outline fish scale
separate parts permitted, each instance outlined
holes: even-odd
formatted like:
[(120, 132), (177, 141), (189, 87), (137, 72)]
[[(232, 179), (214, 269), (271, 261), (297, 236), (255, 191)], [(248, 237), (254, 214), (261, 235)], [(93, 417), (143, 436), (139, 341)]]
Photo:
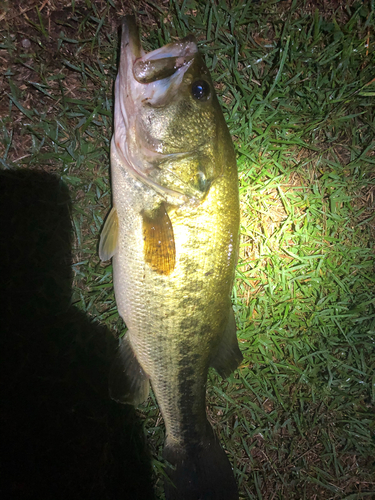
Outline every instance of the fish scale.
[[(186, 66), (181, 65), (172, 73), (172, 65), (164, 57), (153, 62), (152, 53), (145, 56), (136, 37), (134, 19), (127, 17), (124, 22), (119, 74), (116, 81), (115, 130), (111, 145), (111, 180), (113, 195), (113, 208), (103, 230), (99, 252), (103, 260), (113, 257), (113, 274), (117, 307), (128, 328), (125, 338), (120, 343), (119, 354), (111, 373), (111, 395), (119, 402), (137, 404), (147, 397), (150, 380), (165, 422), (166, 438), (164, 457), (174, 468), (166, 468), (170, 480), (165, 483), (166, 499), (171, 500), (236, 500), (238, 495), (231, 467), (207, 419), (205, 398), (208, 368), (212, 366), (223, 376), (229, 375), (238, 365), (242, 357), (238, 348), (230, 296), (238, 253), (239, 208), (237, 170), (233, 146), (206, 67), (197, 51), (193, 37), (156, 51), (159, 58), (164, 48), (168, 57), (178, 57), (178, 51), (188, 54)], [(197, 103), (192, 90), (194, 82), (206, 81), (200, 90), (211, 89), (206, 101)], [(132, 68), (139, 56), (147, 58), (147, 64), (142, 65), (142, 83), (135, 81)], [(160, 78), (161, 91), (156, 85), (152, 78)], [(163, 152), (150, 150), (153, 144)], [(163, 93), (172, 92), (167, 99)], [(195, 172), (202, 182), (197, 183)], [(157, 128), (154, 122), (164, 124)]]

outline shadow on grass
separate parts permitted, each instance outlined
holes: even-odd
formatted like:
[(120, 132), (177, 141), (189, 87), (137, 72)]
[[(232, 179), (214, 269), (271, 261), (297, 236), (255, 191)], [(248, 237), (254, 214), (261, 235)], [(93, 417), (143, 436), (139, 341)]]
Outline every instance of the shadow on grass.
[(71, 286), (71, 225), (69, 213), (69, 195), (66, 186), (57, 178), (49, 174), (27, 171), (0, 172), (0, 332), (2, 398), (1, 427), (4, 434), (2, 440), (2, 498), (23, 499), (116, 499), (153, 500), (150, 463), (142, 437), (142, 430), (133, 408), (116, 404), (109, 399), (107, 385), (109, 361), (113, 357), (116, 343), (108, 330), (94, 323), (80, 311), (70, 306)]

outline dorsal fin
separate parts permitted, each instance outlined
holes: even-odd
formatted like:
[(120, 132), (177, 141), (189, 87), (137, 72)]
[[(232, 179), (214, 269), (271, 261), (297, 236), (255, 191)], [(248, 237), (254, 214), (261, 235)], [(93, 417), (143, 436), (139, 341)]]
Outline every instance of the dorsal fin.
[(236, 332), (236, 326), (234, 314), (232, 307), (231, 306), (229, 314), (228, 322), (224, 331), (223, 332), (220, 342), (214, 355), (211, 361), (211, 366), (215, 368), (222, 378), (226, 378), (238, 367), (242, 360), (243, 356), (239, 348)]
[(159, 274), (168, 275), (174, 270), (175, 264), (175, 245), (173, 229), (172, 225), (164, 204), (161, 204), (159, 208), (150, 215), (142, 212), (143, 222), (144, 256), (145, 260), (151, 267), (155, 271)]
[(99, 247), (99, 256), (102, 261), (106, 261), (110, 259), (115, 253), (117, 249), (118, 239), (118, 220), (117, 211), (115, 207), (113, 207), (108, 215), (101, 233)]

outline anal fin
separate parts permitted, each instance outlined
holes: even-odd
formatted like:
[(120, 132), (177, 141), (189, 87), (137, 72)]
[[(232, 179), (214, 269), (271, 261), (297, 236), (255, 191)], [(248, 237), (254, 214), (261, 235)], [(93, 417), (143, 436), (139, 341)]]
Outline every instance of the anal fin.
[(149, 378), (140, 365), (131, 347), (127, 333), (120, 342), (117, 354), (110, 371), (109, 380), (109, 387), (110, 397), (119, 403), (130, 404), (136, 406), (143, 402), (147, 399), (149, 392)]
[(232, 308), (231, 308), (227, 325), (224, 331), (219, 345), (211, 361), (211, 366), (224, 378), (228, 377), (238, 366), (241, 362), (243, 358), (242, 354), (239, 348), (236, 333), (236, 327), (234, 315)]
[(108, 215), (101, 233), (99, 247), (99, 256), (102, 261), (106, 261), (110, 259), (115, 253), (117, 249), (118, 239), (118, 217), (116, 208), (113, 207)]

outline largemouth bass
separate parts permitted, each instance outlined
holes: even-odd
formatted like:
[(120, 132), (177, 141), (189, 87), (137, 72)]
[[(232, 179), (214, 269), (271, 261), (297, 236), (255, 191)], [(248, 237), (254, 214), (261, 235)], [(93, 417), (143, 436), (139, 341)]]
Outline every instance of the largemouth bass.
[(142, 49), (134, 18), (129, 16), (123, 21), (120, 61), (115, 87), (114, 133), (111, 144), (111, 180), (113, 195), (113, 207), (103, 228), (99, 248), (100, 258), (104, 261), (113, 257), (113, 277), (117, 308), (128, 329), (110, 374), (111, 396), (119, 402), (137, 405), (148, 397), (150, 380), (166, 425), (165, 459), (173, 466), (166, 469), (170, 479), (164, 484), (167, 500), (237, 500), (238, 494), (231, 466), (207, 419), (205, 398), (208, 369), (213, 366), (222, 377), (227, 377), (240, 363), (242, 356), (238, 346), (234, 316), (230, 299), (238, 253), (239, 207), (237, 168), (233, 146), (208, 70), (198, 50), (194, 37), (190, 36), (149, 53)]

